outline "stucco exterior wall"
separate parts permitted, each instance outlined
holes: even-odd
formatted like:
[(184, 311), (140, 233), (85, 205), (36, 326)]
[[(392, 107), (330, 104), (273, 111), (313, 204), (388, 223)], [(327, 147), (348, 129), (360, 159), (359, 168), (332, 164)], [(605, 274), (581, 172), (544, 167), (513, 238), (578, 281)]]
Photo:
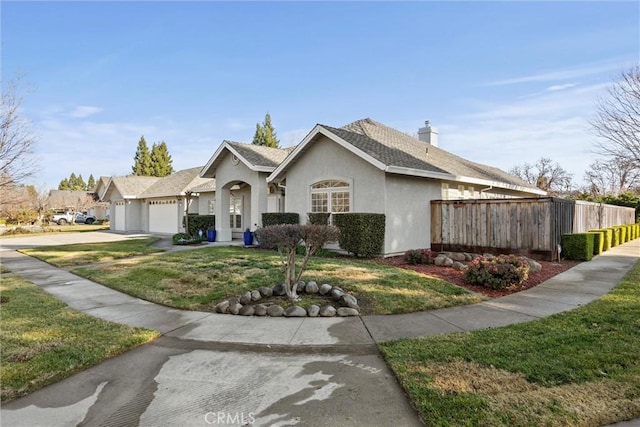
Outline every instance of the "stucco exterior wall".
[(198, 198), (198, 206), (196, 212), (200, 215), (214, 215), (214, 212), (209, 210), (209, 204), (214, 202), (215, 198), (215, 192), (208, 192), (206, 193), (200, 193), (200, 196)]
[(126, 232), (139, 232), (144, 231), (142, 220), (143, 215), (142, 208), (143, 202), (140, 200), (128, 200), (125, 202), (126, 228)]
[(410, 249), (429, 248), (430, 244), (430, 201), (441, 199), (441, 182), (433, 179), (417, 178), (387, 174), (385, 185), (386, 222), (385, 227), (385, 242), (384, 251), (385, 255), (400, 254)]
[(384, 213), (385, 205), (384, 199), (385, 183), (384, 173), (370, 164), (340, 146), (325, 136), (310, 145), (306, 152), (302, 154), (296, 163), (287, 171), (285, 208), (286, 212), (295, 212), (299, 214), (301, 223), (306, 223), (308, 214), (311, 210), (311, 203), (310, 188), (312, 184), (326, 180), (339, 180), (349, 182), (350, 186), (350, 212)]

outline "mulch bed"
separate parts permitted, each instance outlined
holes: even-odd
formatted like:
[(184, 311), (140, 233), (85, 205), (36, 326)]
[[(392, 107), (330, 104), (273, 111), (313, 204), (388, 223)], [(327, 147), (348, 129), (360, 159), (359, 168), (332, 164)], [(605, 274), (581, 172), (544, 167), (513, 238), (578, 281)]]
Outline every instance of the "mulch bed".
[(413, 265), (405, 263), (402, 256), (380, 259), (382, 263), (415, 271), (429, 276), (438, 278), (492, 298), (499, 297), (511, 294), (534, 287), (559, 274), (579, 264), (579, 261), (572, 261), (564, 260), (560, 263), (556, 262), (542, 261), (537, 261), (542, 265), (542, 270), (536, 273), (530, 273), (526, 281), (521, 285), (513, 288), (502, 290), (495, 290), (489, 289), (479, 286), (467, 284), (464, 280), (464, 273), (452, 268), (433, 265)]

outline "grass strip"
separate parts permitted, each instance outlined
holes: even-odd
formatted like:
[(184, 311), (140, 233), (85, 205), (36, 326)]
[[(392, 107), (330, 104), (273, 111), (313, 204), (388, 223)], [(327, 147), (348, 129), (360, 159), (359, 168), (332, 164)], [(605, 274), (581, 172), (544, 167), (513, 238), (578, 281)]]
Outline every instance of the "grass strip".
[(471, 426), (600, 425), (640, 417), (640, 261), (611, 293), (583, 307), (536, 321), (499, 328), (418, 339), (399, 340), (380, 344), (380, 349), (427, 426)]
[(139, 328), (134, 328), (109, 322), (89, 316), (72, 309), (34, 285), (18, 276), (8, 274), (4, 271), (0, 279), (0, 302), (2, 321), (0, 332), (0, 344), (2, 356), (2, 368), (0, 372), (0, 401), (5, 402), (24, 395), (69, 376), (76, 372), (97, 364), (106, 359), (153, 340), (158, 336), (157, 332)]

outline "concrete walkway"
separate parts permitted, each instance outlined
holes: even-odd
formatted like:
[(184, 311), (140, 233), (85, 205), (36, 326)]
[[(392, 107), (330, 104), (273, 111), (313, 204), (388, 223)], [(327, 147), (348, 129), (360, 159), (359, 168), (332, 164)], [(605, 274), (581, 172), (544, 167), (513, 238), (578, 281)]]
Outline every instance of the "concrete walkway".
[[(157, 330), (164, 335), (160, 339), (3, 406), (1, 413), (2, 425), (241, 425), (249, 421), (255, 425), (421, 425), (393, 376), (378, 354), (375, 343), (399, 338), (424, 336), (502, 326), (537, 319), (579, 307), (610, 291), (640, 258), (640, 239), (627, 243), (577, 266), (530, 290), (472, 305), (402, 315), (341, 318), (269, 318), (235, 316), (172, 309), (128, 296), (16, 252), (17, 248), (79, 242), (120, 240), (139, 236), (94, 232), (2, 240), (0, 254), (3, 265), (80, 311), (110, 321)], [(244, 420), (233, 418), (234, 414), (244, 416)]]

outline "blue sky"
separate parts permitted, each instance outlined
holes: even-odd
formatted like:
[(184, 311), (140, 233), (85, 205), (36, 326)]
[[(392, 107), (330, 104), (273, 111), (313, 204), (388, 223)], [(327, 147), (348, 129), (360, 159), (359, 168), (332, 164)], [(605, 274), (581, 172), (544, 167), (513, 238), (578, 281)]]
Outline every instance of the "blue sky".
[(224, 139), (251, 143), (256, 124), (269, 112), (282, 146), (296, 145), (317, 122), (338, 127), (366, 116), (405, 132), (414, 133), (428, 120), (438, 128), (440, 147), (471, 160), (505, 169), (548, 156), (575, 175), (574, 181), (580, 185), (587, 165), (597, 158), (588, 124), (597, 98), (618, 74), (640, 60), (640, 5), (637, 1), (617, 2), (198, 2), (6, 1), (1, 2), (2, 83), (20, 73), (33, 89), (23, 92), (23, 115), (32, 121), (42, 170), (31, 182), (39, 187), (53, 188), (69, 174), (122, 175), (130, 173), (138, 140), (143, 134), (148, 143), (166, 141), (176, 170), (204, 165)]

